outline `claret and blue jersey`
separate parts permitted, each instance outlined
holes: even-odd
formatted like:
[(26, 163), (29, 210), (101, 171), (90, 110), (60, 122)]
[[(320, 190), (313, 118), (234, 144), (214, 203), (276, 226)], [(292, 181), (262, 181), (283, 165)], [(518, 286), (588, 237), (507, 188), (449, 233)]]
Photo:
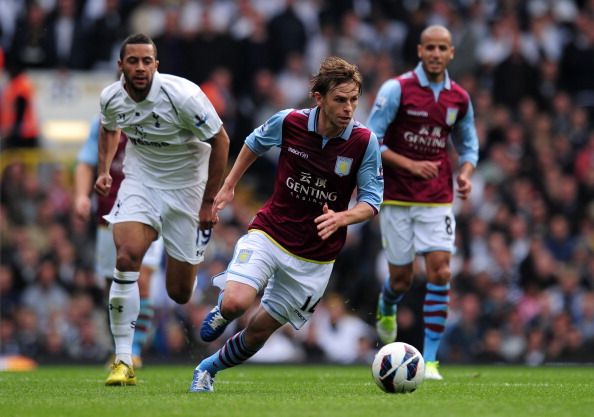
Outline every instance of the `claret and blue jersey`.
[(447, 151), (450, 138), (459, 155), (459, 163), (469, 162), (475, 167), (478, 160), (478, 139), (474, 123), (474, 112), (468, 93), (445, 74), (445, 80), (441, 83), (430, 83), (420, 63), (414, 70), (387, 81), (380, 88), (368, 121), (368, 126), (378, 137), (382, 152), (388, 149), (414, 160), (442, 161), (437, 178), (423, 179), (415, 176), (405, 169), (386, 165), (384, 169), (385, 175), (384, 203), (404, 205), (414, 204), (433, 205), (451, 204), (453, 197), (452, 167)]
[(283, 248), (293, 254), (309, 260), (325, 262), (334, 260), (344, 244), (347, 228), (341, 228), (326, 241), (319, 239), (314, 219), (322, 214), (322, 207), (326, 203), (330, 209), (338, 212), (347, 210), (353, 190), (357, 188), (357, 201), (369, 204), (377, 214), (382, 201), (383, 187), (382, 167), (378, 141), (373, 133), (363, 125), (353, 120), (340, 136), (332, 138), (322, 136), (317, 131), (318, 108), (297, 110), (291, 109), (280, 111), (251, 133), (245, 141), (246, 146), (259, 156), (275, 145), (281, 148), (273, 194), (258, 213), (249, 228), (264, 231)]

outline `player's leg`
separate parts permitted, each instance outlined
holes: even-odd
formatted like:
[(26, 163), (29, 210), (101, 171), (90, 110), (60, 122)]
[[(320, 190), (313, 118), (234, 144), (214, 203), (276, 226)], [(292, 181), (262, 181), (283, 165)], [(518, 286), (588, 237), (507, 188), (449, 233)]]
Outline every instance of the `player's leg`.
[(116, 266), (110, 291), (109, 299), (110, 328), (114, 339), (116, 356), (112, 370), (106, 381), (106, 385), (135, 385), (136, 379), (133, 371), (132, 356), (132, 344), (135, 324), (140, 310), (138, 282), (142, 258), (153, 240), (157, 237), (157, 233), (151, 226), (138, 222), (129, 221), (113, 224), (113, 236), (116, 247)]
[(216, 279), (225, 282), (217, 285), (224, 289), (219, 296), (217, 304), (206, 316), (201, 326), (200, 335), (203, 340), (209, 342), (214, 340), (220, 336), (231, 321), (240, 316), (253, 304), (258, 293), (267, 285), (269, 277), (274, 274), (276, 261), (274, 254), (279, 251), (270, 240), (259, 233), (249, 233), (240, 238), (236, 245), (233, 258), (229, 264), (226, 272)]
[(451, 254), (454, 250), (455, 229), (456, 225), (451, 206), (441, 207), (416, 207), (415, 246), (419, 253), (423, 253), (425, 257), (426, 272), (427, 276), (426, 293), (423, 306), (424, 330), (424, 341), (423, 354), (426, 365), (426, 379), (432, 379), (441, 380), (442, 378), (438, 370), (437, 352), (444, 332), (448, 313), (450, 282), (451, 277), (450, 266)]
[(161, 191), (163, 205), (161, 214), (162, 230), (161, 230), (167, 258), (166, 281), (166, 286), (169, 297), (178, 304), (185, 304), (191, 299), (196, 283), (196, 277), (198, 266), (204, 259), (204, 254), (211, 235), (211, 230), (203, 231), (199, 230), (198, 212), (202, 201), (203, 185), (173, 190)]
[(272, 333), (283, 325), (277, 321), (265, 310), (260, 306), (253, 317), (250, 320), (247, 327), (227, 340), (223, 347), (209, 357), (205, 359), (196, 367), (189, 392), (211, 392), (215, 389), (213, 388), (215, 374), (222, 370), (242, 364), (260, 350)]
[[(105, 305), (109, 306), (109, 294), (116, 262), (116, 251), (112, 231), (107, 225), (100, 222), (97, 227), (95, 254), (95, 269), (97, 286), (103, 289)], [(108, 368), (111, 368), (116, 355), (111, 353), (106, 363)], [(105, 309), (106, 321), (107, 325), (110, 326), (109, 309)]]
[(198, 265), (178, 260), (167, 253), (166, 287), (169, 297), (178, 304), (185, 304), (190, 300), (193, 293), (198, 269)]
[(259, 291), (252, 286), (244, 283), (228, 280), (225, 285), (225, 289), (221, 292), (216, 306), (206, 315), (201, 326), (200, 333), (202, 340), (209, 342), (215, 340), (222, 334), (230, 322), (243, 315), (248, 308), (253, 305)]
[(411, 216), (409, 207), (385, 206), (382, 210), (380, 217), (380, 224), (385, 252), (389, 267), (389, 275), (384, 281), (378, 300), (376, 319), (376, 330), (381, 341), (385, 344), (395, 342), (397, 335), (397, 306), (411, 286), (413, 278), (413, 263), (415, 255), (413, 243), (413, 220)]
[(427, 276), (426, 293), (423, 308), (424, 330), (424, 343), (423, 354), (426, 364), (426, 379), (432, 379), (439, 380), (443, 379), (438, 370), (437, 352), (445, 329), (449, 306), (449, 297), (451, 273), (449, 265), (451, 256), (450, 252), (438, 251), (425, 254)]
[(142, 353), (143, 349), (146, 344), (147, 337), (150, 331), (154, 314), (154, 310), (150, 296), (150, 288), (152, 275), (159, 269), (162, 261), (163, 253), (163, 239), (159, 238), (151, 244), (144, 257), (142, 263), (138, 282), (140, 299), (140, 309), (135, 328), (132, 349), (132, 356), (134, 368), (138, 368), (142, 366)]
[[(238, 365), (253, 356), (264, 344), (275, 330), (288, 322), (296, 329), (300, 329), (312, 315), (325, 290), (332, 271), (333, 263), (322, 263), (310, 262), (297, 258), (282, 250), (262, 233), (253, 232), (241, 238), (236, 247), (234, 258), (227, 271), (229, 285), (230, 279), (245, 285), (233, 287), (241, 292), (247, 286), (252, 287), (252, 294), (255, 299), (260, 289), (264, 289), (259, 309), (249, 323), (245, 330), (230, 338), (218, 352), (203, 361), (196, 369), (190, 391), (197, 392), (212, 391), (213, 377), (219, 370)], [(246, 306), (233, 300), (238, 299), (226, 285), (223, 300), (223, 312), (226, 312), (226, 299), (238, 312)]]
[(413, 263), (403, 265), (389, 265), (389, 277), (385, 280), (379, 296), (376, 314), (376, 329), (379, 337), (383, 344), (387, 344), (395, 341), (397, 336), (397, 306), (407, 292), (411, 287), (413, 279)]

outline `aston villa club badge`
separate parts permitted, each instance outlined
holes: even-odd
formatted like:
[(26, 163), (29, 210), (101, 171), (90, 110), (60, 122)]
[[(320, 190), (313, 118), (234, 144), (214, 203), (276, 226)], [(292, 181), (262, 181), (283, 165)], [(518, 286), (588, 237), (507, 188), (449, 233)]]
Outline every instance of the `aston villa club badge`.
[(353, 160), (354, 159), (346, 157), (340, 156), (338, 156), (337, 159), (334, 172), (339, 176), (342, 177), (347, 175), (350, 173)]
[(454, 125), (457, 119), (458, 110), (460, 110), (457, 108), (447, 108), (446, 121), (447, 125), (450, 126)]

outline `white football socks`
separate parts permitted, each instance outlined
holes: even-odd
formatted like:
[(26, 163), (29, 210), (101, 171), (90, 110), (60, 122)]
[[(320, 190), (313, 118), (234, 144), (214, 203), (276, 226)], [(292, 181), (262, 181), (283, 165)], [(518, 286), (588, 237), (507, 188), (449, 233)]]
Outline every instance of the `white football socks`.
[(111, 286), (109, 296), (109, 305), (110, 327), (114, 339), (116, 356), (115, 362), (122, 361), (131, 367), (132, 361), (131, 355), (135, 324), (140, 310), (140, 301), (138, 284), (139, 272), (123, 272), (116, 270), (114, 272), (114, 280)]

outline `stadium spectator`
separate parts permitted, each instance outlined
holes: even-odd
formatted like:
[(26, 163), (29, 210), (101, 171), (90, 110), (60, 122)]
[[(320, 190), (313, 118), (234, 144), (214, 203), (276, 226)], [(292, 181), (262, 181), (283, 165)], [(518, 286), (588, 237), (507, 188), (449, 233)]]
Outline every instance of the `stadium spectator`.
[(10, 46), (7, 50), (7, 55), (14, 59), (15, 63), (25, 68), (52, 68), (55, 64), (55, 51), (53, 48), (54, 44), (47, 29), (47, 13), (37, 1), (26, 2), (25, 11), (18, 17), (14, 32), (14, 36), (11, 41)]
[(525, 57), (521, 48), (521, 36), (519, 32), (514, 35), (511, 41), (511, 46), (509, 55), (503, 60), (494, 66), (493, 71), (493, 81), (492, 94), (496, 103), (504, 104), (508, 108), (515, 110), (523, 98), (536, 96), (537, 92), (538, 73), (536, 67)]
[(561, 68), (560, 75), (560, 85), (570, 93), (578, 106), (583, 107), (588, 107), (592, 116), (594, 109), (594, 80), (590, 75), (594, 70), (594, 12), (590, 11), (589, 12), (581, 13), (576, 16), (574, 31), (574, 35), (571, 42), (564, 48), (560, 64)]
[(55, 61), (54, 65), (74, 70), (87, 69), (91, 67), (91, 51), (89, 50), (88, 43), (91, 39), (88, 32), (89, 26), (88, 22), (84, 21), (80, 12), (79, 3), (74, 0), (57, 0), (57, 4), (55, 10), (49, 17), (47, 24), (47, 29), (51, 44), (52, 42), (51, 50), (55, 51)]
[(20, 297), (15, 286), (14, 273), (12, 269), (7, 264), (0, 264), (0, 317), (13, 317), (20, 303)]
[(268, 22), (267, 30), (269, 37), (269, 44), (272, 70), (276, 72), (280, 71), (288, 61), (288, 57), (295, 52), (302, 57), (307, 43), (307, 36), (304, 23), (300, 19), (295, 10), (297, 1), (293, 0), (285, 0), (285, 9), (271, 18)]
[(165, 25), (163, 33), (153, 39), (159, 52), (160, 64), (159, 68), (161, 72), (187, 76), (188, 75), (184, 69), (185, 54), (184, 49), (186, 45), (186, 40), (184, 39), (179, 27), (180, 12), (175, 9), (167, 9), (165, 17)]
[(35, 88), (30, 77), (20, 63), (11, 56), (6, 65), (10, 79), (0, 93), (0, 148), (4, 149), (9, 148), (29, 148), (39, 146), (40, 137), (40, 130), (38, 117), (36, 107), (36, 95)]
[[(92, 39), (93, 47), (88, 51), (90, 64), (94, 68), (101, 68), (107, 70), (112, 70), (113, 66), (113, 61), (117, 61), (117, 49), (121, 41), (126, 35), (124, 19), (119, 7), (119, 0), (105, 0), (104, 11), (97, 16), (91, 17), (92, 21), (89, 28), (88, 39)], [(92, 2), (87, 2), (88, 6)]]
[(49, 259), (40, 262), (35, 283), (24, 290), (22, 296), (23, 305), (35, 313), (40, 329), (45, 329), (49, 327), (49, 320), (53, 313), (59, 313), (68, 306), (69, 298), (67, 291), (59, 284), (55, 264)]

